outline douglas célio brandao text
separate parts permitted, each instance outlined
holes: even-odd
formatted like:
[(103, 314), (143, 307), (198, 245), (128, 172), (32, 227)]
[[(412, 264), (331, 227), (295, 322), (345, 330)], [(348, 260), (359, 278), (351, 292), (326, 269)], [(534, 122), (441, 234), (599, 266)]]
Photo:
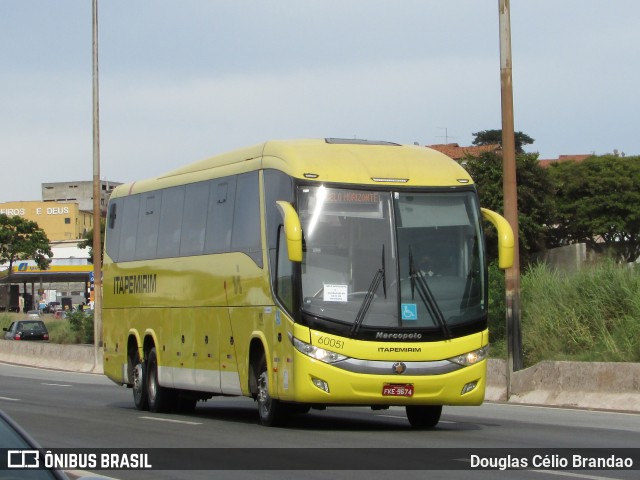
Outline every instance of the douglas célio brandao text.
[(618, 456), (613, 454), (587, 456), (580, 454), (538, 454), (521, 456), (508, 454), (503, 456), (486, 456), (475, 454), (470, 455), (470, 468), (477, 469), (506, 470), (511, 469), (633, 469), (635, 467), (633, 458)]

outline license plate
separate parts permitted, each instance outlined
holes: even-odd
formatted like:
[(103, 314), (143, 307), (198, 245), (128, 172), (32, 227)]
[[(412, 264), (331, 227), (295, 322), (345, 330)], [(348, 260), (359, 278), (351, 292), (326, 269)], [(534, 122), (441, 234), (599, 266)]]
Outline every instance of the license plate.
[(382, 390), (382, 396), (410, 397), (412, 397), (414, 393), (414, 386), (411, 384), (384, 384)]

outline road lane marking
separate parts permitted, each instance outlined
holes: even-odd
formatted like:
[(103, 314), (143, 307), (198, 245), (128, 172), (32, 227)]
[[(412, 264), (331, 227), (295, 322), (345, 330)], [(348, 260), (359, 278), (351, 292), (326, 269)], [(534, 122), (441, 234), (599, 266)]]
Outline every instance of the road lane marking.
[(97, 474), (93, 472), (81, 470), (65, 470), (65, 474), (66, 473), (73, 476), (73, 478), (78, 478), (78, 477), (82, 478), (86, 477), (87, 478), (98, 480), (104, 479), (105, 480), (116, 480), (118, 479)]
[(42, 385), (49, 386), (69, 387), (73, 386), (69, 384), (64, 384), (48, 383), (42, 383)]
[(568, 477), (579, 478), (590, 480), (620, 480), (614, 477), (609, 477), (590, 475), (578, 473), (569, 472), (565, 471), (539, 470), (535, 470), (529, 469), (527, 471), (542, 473), (560, 476), (564, 476)]
[(13, 401), (20, 401), (20, 399), (13, 398), (7, 397), (0, 397), (0, 400)]
[[(577, 473), (561, 470), (536, 469), (526, 468), (515, 468), (513, 469), (509, 469), (506, 471), (523, 471), (547, 474), (552, 475), (584, 479), (589, 480), (622, 480), (615, 477), (608, 477), (592, 475)], [(455, 459), (458, 461), (465, 463), (472, 463), (469, 459), (463, 458), (465, 459)]]
[(200, 422), (195, 422), (180, 420), (164, 418), (152, 417), (147, 416), (143, 416), (138, 418), (149, 420), (160, 421), (164, 422), (175, 423), (191, 425), (201, 425), (204, 423)]

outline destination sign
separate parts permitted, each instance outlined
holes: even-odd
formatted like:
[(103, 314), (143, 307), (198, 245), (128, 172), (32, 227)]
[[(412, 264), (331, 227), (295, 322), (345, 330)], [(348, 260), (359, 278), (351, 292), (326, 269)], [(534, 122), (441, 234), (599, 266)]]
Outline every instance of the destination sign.
[(324, 201), (324, 207), (323, 212), (330, 215), (351, 216), (355, 216), (371, 218), (383, 218), (383, 195), (379, 192), (353, 190), (331, 189), (327, 189)]
[(348, 203), (363, 204), (379, 204), (380, 200), (380, 194), (377, 192), (355, 191), (343, 190), (328, 190), (326, 197), (325, 202), (330, 203), (343, 203), (350, 204)]

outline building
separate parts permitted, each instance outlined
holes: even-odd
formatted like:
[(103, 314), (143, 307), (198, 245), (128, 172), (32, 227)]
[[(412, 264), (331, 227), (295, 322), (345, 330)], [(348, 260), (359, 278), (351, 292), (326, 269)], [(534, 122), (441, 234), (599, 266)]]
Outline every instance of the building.
[(89, 249), (79, 249), (77, 241), (57, 241), (50, 244), (53, 255), (50, 266), (45, 270), (40, 270), (33, 260), (20, 260), (14, 263), (10, 278), (7, 264), (0, 265), (0, 311), (17, 311), (22, 307), (25, 311), (38, 308), (51, 302), (57, 302), (70, 308), (87, 302), (89, 294), (88, 290), (93, 269), (93, 265), (89, 261)]
[[(42, 201), (24, 201), (0, 203), (0, 212), (10, 216), (16, 215), (35, 222), (44, 230), (50, 241), (64, 241), (84, 239), (86, 235), (93, 227), (93, 181), (80, 181), (76, 182), (42, 183)], [(111, 182), (103, 180), (100, 185), (101, 191), (100, 203), (102, 216), (105, 215), (109, 197), (115, 187), (121, 184), (120, 182)]]
[[(42, 183), (42, 200), (45, 202), (54, 202), (65, 203), (74, 202), (78, 204), (81, 211), (93, 212), (93, 181), (78, 181), (76, 182), (64, 182)], [(100, 183), (101, 193), (100, 204), (102, 213), (106, 212), (106, 209), (109, 197), (114, 188), (122, 183), (103, 180)]]
[(459, 162), (461, 162), (465, 157), (470, 156), (476, 157), (486, 152), (500, 152), (501, 148), (500, 144), (494, 144), (475, 146), (470, 146), (462, 147), (455, 143), (443, 144), (427, 145), (427, 147), (438, 151)]
[(60, 241), (77, 240), (85, 238), (86, 233), (93, 228), (93, 217), (91, 211), (82, 211), (77, 203), (59, 203), (36, 201), (21, 201), (17, 202), (0, 203), (0, 213), (10, 216), (19, 216), (36, 223), (46, 234), (50, 241)]
[[(84, 303), (88, 294), (87, 290), (94, 267), (88, 262), (89, 250), (77, 248), (79, 243), (93, 227), (93, 181), (82, 181), (78, 182), (42, 183), (42, 201), (24, 201), (0, 203), (0, 213), (10, 216), (19, 216), (37, 223), (49, 239), (53, 255), (50, 267), (40, 271), (32, 260), (21, 260), (13, 265), (12, 272), (8, 272), (8, 264), (0, 265), (0, 310), (16, 310), (22, 306), (25, 310), (35, 308), (50, 301), (57, 301), (70, 307)], [(105, 214), (108, 200), (113, 189), (122, 183), (101, 181), (101, 216)]]

